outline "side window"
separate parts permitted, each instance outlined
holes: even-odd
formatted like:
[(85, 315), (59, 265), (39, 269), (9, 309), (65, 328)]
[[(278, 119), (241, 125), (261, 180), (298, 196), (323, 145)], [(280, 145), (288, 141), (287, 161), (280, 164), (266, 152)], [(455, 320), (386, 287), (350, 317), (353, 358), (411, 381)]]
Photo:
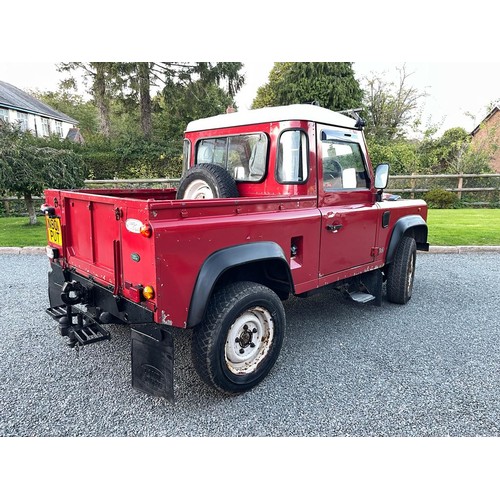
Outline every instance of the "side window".
[(359, 144), (334, 140), (322, 141), (323, 186), (326, 192), (339, 189), (365, 189), (370, 187), (369, 177), (364, 164), (361, 150)]
[(184, 138), (183, 145), (183, 173), (186, 172), (189, 167), (190, 161), (190, 148), (191, 144), (189, 140), (185, 139)]
[(279, 147), (276, 171), (276, 177), (279, 183), (302, 183), (306, 181), (308, 176), (308, 157), (307, 136), (302, 130), (287, 130), (281, 134), (279, 141)]
[(212, 163), (225, 167), (235, 180), (240, 181), (245, 181), (258, 182), (264, 177), (266, 170), (268, 143), (267, 135), (263, 133), (254, 133), (217, 138), (203, 139), (197, 144), (196, 159), (195, 163)]

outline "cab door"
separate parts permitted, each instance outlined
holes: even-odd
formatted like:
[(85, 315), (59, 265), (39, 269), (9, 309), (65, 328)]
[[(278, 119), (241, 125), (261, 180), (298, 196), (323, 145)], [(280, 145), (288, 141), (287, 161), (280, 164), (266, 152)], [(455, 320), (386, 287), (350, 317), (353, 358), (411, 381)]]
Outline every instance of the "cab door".
[(366, 164), (362, 137), (360, 132), (353, 130), (322, 128), (318, 134), (318, 154), (317, 158), (319, 175), (320, 209), (322, 221), (320, 241), (320, 256), (319, 277), (325, 276), (347, 270), (373, 262), (378, 212), (374, 192), (371, 188), (372, 181)]

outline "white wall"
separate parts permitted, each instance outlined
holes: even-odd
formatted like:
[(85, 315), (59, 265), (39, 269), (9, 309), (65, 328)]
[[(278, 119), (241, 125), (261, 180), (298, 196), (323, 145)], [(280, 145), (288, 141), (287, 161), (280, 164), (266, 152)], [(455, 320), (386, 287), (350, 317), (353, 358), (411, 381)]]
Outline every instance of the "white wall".
[[(42, 120), (41, 116), (28, 113), (28, 128), (35, 136), (35, 130), (38, 137), (42, 137), (45, 135), (43, 131)], [(17, 123), (18, 119), (18, 115), (16, 110), (9, 109), (9, 122), (13, 124)], [(62, 121), (62, 127), (63, 133), (62, 137), (65, 138), (68, 132), (74, 125), (70, 123)], [(56, 134), (56, 120), (52, 118), (48, 118), (50, 130), (52, 134)]]

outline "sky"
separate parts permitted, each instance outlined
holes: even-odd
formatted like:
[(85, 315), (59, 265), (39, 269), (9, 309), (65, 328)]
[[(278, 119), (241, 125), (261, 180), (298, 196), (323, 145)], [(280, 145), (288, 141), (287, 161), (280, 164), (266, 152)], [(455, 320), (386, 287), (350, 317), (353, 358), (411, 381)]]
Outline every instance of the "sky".
[[(448, 128), (459, 126), (471, 132), (488, 113), (488, 106), (491, 102), (500, 100), (500, 62), (368, 62), (354, 62), (353, 67), (358, 81), (372, 74), (379, 74), (387, 81), (398, 81), (398, 69), (404, 65), (409, 75), (408, 83), (422, 91), (428, 95), (421, 99), (423, 124), (436, 125), (438, 129), (438, 135)], [(55, 90), (63, 75), (56, 70), (56, 62), (0, 62), (0, 80), (9, 83), (22, 89)], [(270, 71), (274, 62), (250, 62), (244, 62), (244, 71), (246, 78), (246, 84), (236, 97), (236, 103), (239, 109), (250, 109), (258, 87), (266, 83)]]

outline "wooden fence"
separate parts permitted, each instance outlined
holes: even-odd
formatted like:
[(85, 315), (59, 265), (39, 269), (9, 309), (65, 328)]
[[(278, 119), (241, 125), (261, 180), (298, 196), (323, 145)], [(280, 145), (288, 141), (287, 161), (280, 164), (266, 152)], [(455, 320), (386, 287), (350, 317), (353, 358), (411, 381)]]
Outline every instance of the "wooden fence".
[[(439, 188), (456, 193), (458, 198), (466, 204), (473, 205), (495, 206), (500, 205), (500, 174), (450, 174), (428, 175), (414, 174), (410, 175), (390, 175), (387, 191), (407, 197), (414, 198), (433, 189)], [(85, 180), (85, 187), (97, 187), (135, 187), (135, 188), (156, 186), (164, 188), (177, 186), (181, 179), (175, 178), (151, 178), (147, 179), (119, 179)], [(5, 197), (0, 199), (4, 203), (0, 207), (0, 215), (19, 215), (25, 212), (24, 200), (16, 197)], [(37, 201), (43, 200), (40, 196), (32, 198)]]
[[(462, 193), (494, 193), (498, 194), (500, 190), (500, 181), (496, 185), (484, 186), (464, 186), (464, 181), (476, 179), (487, 179), (500, 180), (500, 174), (444, 174), (428, 175), (413, 174), (409, 175), (394, 175), (389, 177), (389, 184), (387, 189), (394, 193), (410, 193), (411, 198), (414, 198), (415, 193), (424, 193), (429, 191), (438, 187), (447, 191), (455, 192), (458, 198), (462, 199)], [(448, 181), (456, 178), (456, 187), (452, 186), (442, 186), (435, 182), (444, 180)], [(419, 180), (431, 180), (432, 186), (421, 187), (417, 187)], [(400, 183), (396, 181), (409, 181), (410, 186), (401, 188), (397, 187)]]

